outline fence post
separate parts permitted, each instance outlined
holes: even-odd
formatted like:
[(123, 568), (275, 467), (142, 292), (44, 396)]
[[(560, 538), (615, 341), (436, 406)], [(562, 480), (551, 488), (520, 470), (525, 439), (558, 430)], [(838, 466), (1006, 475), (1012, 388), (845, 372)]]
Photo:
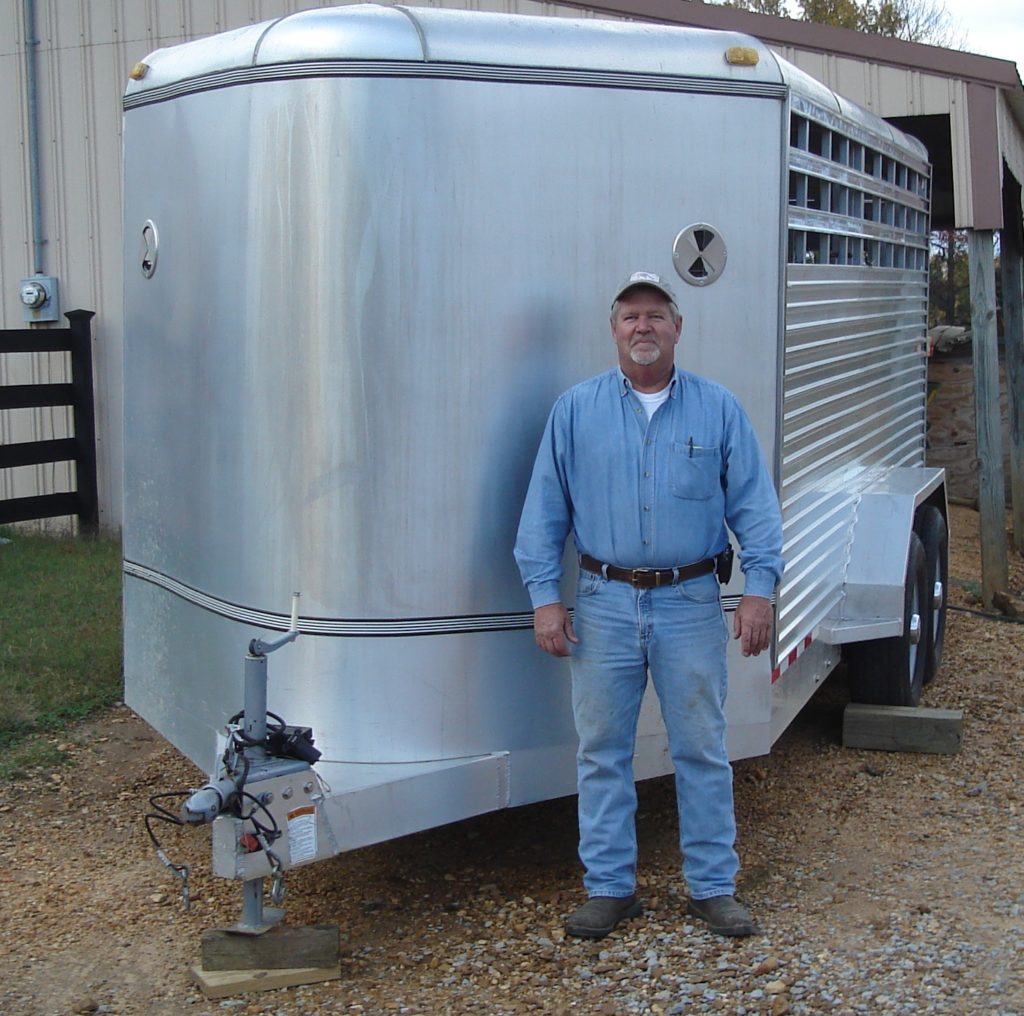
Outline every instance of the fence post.
[(84, 310), (73, 310), (64, 315), (69, 321), (71, 336), (71, 353), (74, 432), (77, 449), (76, 462), (76, 485), (78, 501), (78, 516), (80, 531), (94, 533), (98, 531), (99, 523), (92, 357), (92, 336), (91, 321), (95, 312)]
[(1001, 434), (1000, 389), (996, 324), (994, 248), (993, 230), (970, 229), (968, 233), (972, 345), (974, 369), (980, 524), (981, 533), (982, 597), (985, 606), (991, 607), (995, 593), (1006, 589), (1008, 584), (1008, 565), (1005, 518), (1006, 503)]

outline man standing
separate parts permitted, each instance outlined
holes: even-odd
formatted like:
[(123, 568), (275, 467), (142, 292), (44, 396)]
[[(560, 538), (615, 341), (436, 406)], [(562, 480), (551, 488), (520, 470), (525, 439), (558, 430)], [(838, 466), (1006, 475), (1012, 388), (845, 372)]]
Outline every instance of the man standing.
[[(681, 848), (690, 912), (723, 935), (751, 935), (757, 927), (734, 895), (737, 869), (731, 769), (725, 747), (726, 649), (729, 633), (720, 601), (716, 561), (728, 545), (726, 523), (739, 538), (745, 586), (732, 629), (745, 655), (757, 655), (770, 645), (773, 616), (770, 598), (783, 570), (778, 499), (749, 420), (734, 396), (721, 386), (675, 367), (674, 355), (683, 324), (672, 292), (661, 276), (637, 271), (617, 291), (611, 309), (611, 332), (618, 350), (619, 367), (575, 386), (558, 398), (545, 428), (520, 522), (514, 553), (533, 605), (536, 643), (548, 654), (571, 657), (573, 711), (578, 736), (579, 846), (588, 901), (565, 922), (568, 934), (599, 939), (643, 909), (636, 895), (636, 795), (632, 764), (640, 706), (649, 672), (658, 695), (675, 772)], [(574, 622), (559, 595), (564, 544), (571, 531), (581, 563)]]

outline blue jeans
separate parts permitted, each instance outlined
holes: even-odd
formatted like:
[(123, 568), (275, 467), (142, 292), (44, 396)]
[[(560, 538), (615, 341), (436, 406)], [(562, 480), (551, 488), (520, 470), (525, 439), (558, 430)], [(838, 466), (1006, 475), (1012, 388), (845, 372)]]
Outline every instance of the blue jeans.
[(577, 756), (579, 800), (580, 856), (586, 870), (584, 881), (589, 896), (627, 897), (634, 892), (637, 855), (635, 817), (637, 801), (632, 762), (641, 703), (650, 671), (665, 722), (675, 775), (684, 874), (691, 897), (701, 899), (734, 893), (737, 864), (732, 774), (725, 746), (726, 648), (729, 635), (714, 574), (670, 586), (645, 590), (583, 571), (578, 586), (574, 626), (580, 642), (572, 648), (571, 662), (574, 716), (580, 743)]

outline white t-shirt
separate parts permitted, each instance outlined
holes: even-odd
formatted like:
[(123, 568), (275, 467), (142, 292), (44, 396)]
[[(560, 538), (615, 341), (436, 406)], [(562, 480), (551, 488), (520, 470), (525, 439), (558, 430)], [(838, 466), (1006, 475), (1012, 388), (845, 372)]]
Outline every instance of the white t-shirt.
[(664, 388), (657, 392), (651, 393), (645, 393), (638, 391), (634, 388), (633, 393), (640, 401), (646, 413), (649, 422), (654, 413), (669, 397), (670, 385), (666, 385)]

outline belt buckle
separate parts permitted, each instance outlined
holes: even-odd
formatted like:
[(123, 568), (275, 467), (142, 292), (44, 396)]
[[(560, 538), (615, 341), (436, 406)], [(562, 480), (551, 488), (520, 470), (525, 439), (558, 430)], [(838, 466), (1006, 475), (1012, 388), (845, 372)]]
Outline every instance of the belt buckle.
[(646, 576), (654, 576), (655, 569), (645, 568), (639, 569), (632, 569), (630, 573), (630, 584), (635, 588), (645, 588), (641, 584), (641, 577)]

